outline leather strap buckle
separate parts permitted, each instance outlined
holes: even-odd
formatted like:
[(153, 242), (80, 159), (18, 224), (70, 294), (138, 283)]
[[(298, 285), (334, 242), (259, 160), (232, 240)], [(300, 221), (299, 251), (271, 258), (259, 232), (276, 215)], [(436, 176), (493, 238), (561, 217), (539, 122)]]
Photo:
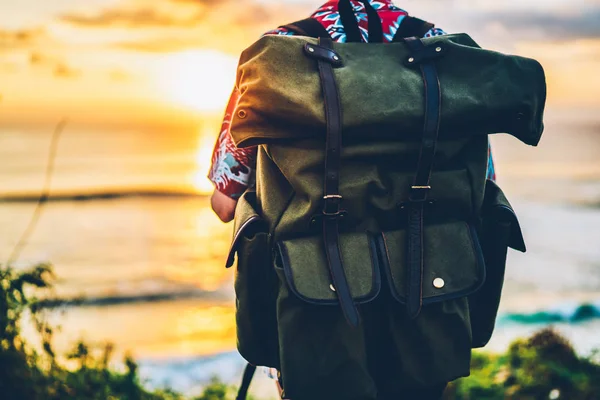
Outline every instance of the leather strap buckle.
[(327, 195), (323, 196), (324, 201), (324, 205), (323, 209), (322, 214), (327, 217), (338, 217), (342, 215), (342, 211), (340, 208), (340, 203), (343, 197), (337, 194), (332, 195)]
[(431, 191), (431, 186), (426, 185), (428, 186), (413, 186), (411, 187), (411, 191), (409, 197), (410, 202), (422, 202), (426, 201), (429, 194), (430, 189)]

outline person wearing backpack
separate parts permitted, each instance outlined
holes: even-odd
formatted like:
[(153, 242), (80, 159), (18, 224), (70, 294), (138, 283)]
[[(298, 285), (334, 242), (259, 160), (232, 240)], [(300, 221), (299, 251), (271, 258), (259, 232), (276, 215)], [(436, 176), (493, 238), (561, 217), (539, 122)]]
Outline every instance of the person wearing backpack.
[[(380, 41), (384, 43), (391, 43), (399, 28), (403, 32), (421, 29), (422, 37), (432, 37), (446, 34), (443, 30), (433, 25), (409, 16), (408, 12), (398, 7), (390, 0), (369, 1), (365, 3), (361, 1), (334, 0), (326, 2), (309, 17), (320, 23), (335, 42), (356, 41), (358, 35), (360, 41), (369, 43), (369, 15), (373, 15), (373, 9), (381, 20), (382, 34)], [(208, 176), (215, 188), (211, 197), (211, 204), (214, 211), (223, 222), (230, 222), (233, 218), (237, 200), (246, 190), (254, 184), (254, 172), (256, 168), (256, 157), (257, 147), (237, 148), (232, 140), (230, 132), (231, 118), (235, 109), (240, 94), (235, 88), (227, 105), (219, 136), (213, 151), (211, 167)], [(352, 15), (358, 23), (359, 31), (355, 28), (346, 34), (343, 19), (348, 24), (348, 15)], [(288, 27), (283, 26), (266, 33), (276, 35), (292, 35), (297, 34)], [(487, 177), (492, 180), (496, 179), (493, 158), (490, 150)], [(351, 6), (351, 13), (347, 12)]]
[[(295, 400), (341, 399), (346, 400), (440, 399), (448, 382), (469, 374), (471, 349), (485, 346), (492, 333), (502, 287), (507, 248), (526, 250), (515, 213), (495, 182), (488, 135), (506, 131), (528, 145), (537, 145), (541, 136), (545, 89), (544, 69), (533, 60), (482, 50), (468, 35), (446, 35), (431, 24), (412, 17), (388, 1), (339, 1), (327, 2), (310, 18), (280, 27), (249, 47), (241, 56), (236, 84), (214, 152), (210, 177), (216, 187), (212, 207), (224, 222), (235, 218), (233, 241), (226, 265), (231, 267), (237, 254), (235, 286), (238, 349), (247, 362), (278, 369), (285, 396)], [(245, 398), (247, 378), (237, 399)], [(385, 42), (386, 46), (365, 45)]]

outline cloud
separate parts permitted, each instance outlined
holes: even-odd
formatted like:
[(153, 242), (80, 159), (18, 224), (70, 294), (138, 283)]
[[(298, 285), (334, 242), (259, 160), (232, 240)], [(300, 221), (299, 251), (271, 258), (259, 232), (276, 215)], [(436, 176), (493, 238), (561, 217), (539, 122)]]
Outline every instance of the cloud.
[(19, 67), (17, 64), (10, 62), (4, 62), (0, 63), (0, 72), (2, 72), (10, 74), (15, 73), (19, 71)]
[(120, 69), (115, 69), (108, 72), (108, 76), (111, 81), (116, 82), (124, 82), (131, 81), (134, 77), (129, 73)]
[(481, 27), (499, 26), (503, 28), (503, 32), (508, 34), (512, 37), (519, 37), (523, 39), (543, 39), (562, 40), (582, 38), (596, 38), (600, 37), (600, 6), (593, 9), (570, 14), (549, 12), (515, 13), (510, 12), (496, 13), (485, 15), (478, 19), (477, 24)]
[[(147, 2), (140, 0), (128, 0), (115, 7), (107, 8), (91, 14), (69, 13), (58, 16), (58, 21), (82, 28), (100, 28), (121, 27), (142, 29), (147, 28), (192, 28), (208, 25), (219, 31), (221, 35), (240, 27), (245, 28), (264, 25), (265, 21), (275, 24), (269, 28), (306, 16), (313, 9), (305, 4), (283, 4), (275, 2), (267, 4), (262, 0), (155, 0), (150, 7)], [(274, 17), (283, 15), (290, 17), (279, 18), (276, 22)]]
[(513, 43), (525, 41), (543, 41), (552, 40), (559, 41), (582, 38), (600, 37), (600, 0), (504, 0), (500, 1), (482, 0), (455, 0), (444, 2), (437, 0), (399, 0), (395, 3), (401, 7), (406, 6), (408, 11), (415, 16), (435, 23), (439, 27), (449, 32), (466, 32), (484, 44), (491, 44), (505, 48), (512, 47)]
[[(221, 5), (224, 3), (228, 3), (232, 1), (233, 0), (168, 0), (169, 2), (177, 4), (186, 4), (202, 6), (209, 5)], [(239, 1), (239, 3), (244, 3), (244, 1)]]
[(61, 78), (71, 79), (79, 77), (81, 73), (80, 71), (71, 67), (65, 63), (59, 63), (54, 67), (54, 71), (53, 73), (54, 77)]
[(36, 51), (30, 53), (29, 58), (29, 64), (33, 66), (42, 65), (44, 65), (52, 61), (51, 60), (51, 59), (47, 57), (47, 56)]
[(38, 51), (33, 51), (29, 53), (29, 65), (33, 68), (38, 68), (43, 71), (50, 71), (54, 77), (61, 78), (75, 78), (81, 76), (81, 71), (71, 66), (64, 60), (59, 57), (42, 53)]
[(252, 32), (244, 31), (230, 32), (226, 35), (221, 35), (217, 32), (205, 34), (182, 36), (173, 35), (126, 41), (114, 42), (111, 47), (116, 49), (144, 53), (167, 53), (202, 48), (210, 48), (233, 54), (237, 54), (259, 37), (267, 29), (259, 30), (254, 29)]
[(176, 26), (183, 27), (196, 25), (198, 22), (198, 16), (194, 15), (190, 17), (180, 18), (161, 12), (155, 9), (146, 7), (137, 9), (123, 9), (117, 8), (104, 10), (94, 15), (70, 14), (66, 14), (59, 17), (61, 21), (74, 25), (82, 27), (90, 27), (94, 28), (103, 27), (117, 26), (133, 28), (156, 27), (167, 27)]
[(131, 41), (126, 41), (115, 43), (112, 47), (125, 50), (150, 53), (160, 53), (178, 51), (198, 47), (203, 44), (203, 41), (178, 37), (165, 37), (161, 38), (153, 38)]
[(154, 53), (172, 52), (203, 47), (217, 49), (225, 52), (238, 53), (257, 39), (265, 32), (285, 23), (309, 15), (310, 11), (306, 11), (306, 6), (274, 4), (268, 5), (255, 0), (242, 1), (224, 0), (220, 2), (209, 0), (167, 0), (172, 3), (207, 5), (211, 3), (217, 4), (213, 7), (194, 7), (193, 11), (197, 19), (197, 25), (192, 27), (181, 27), (173, 26), (158, 30), (154, 29), (148, 29), (145, 35), (129, 35), (109, 45), (114, 48), (131, 51)]
[(47, 37), (44, 28), (30, 28), (32, 29), (8, 30), (4, 30), (0, 29), (0, 50), (9, 50), (25, 48), (38, 43)]

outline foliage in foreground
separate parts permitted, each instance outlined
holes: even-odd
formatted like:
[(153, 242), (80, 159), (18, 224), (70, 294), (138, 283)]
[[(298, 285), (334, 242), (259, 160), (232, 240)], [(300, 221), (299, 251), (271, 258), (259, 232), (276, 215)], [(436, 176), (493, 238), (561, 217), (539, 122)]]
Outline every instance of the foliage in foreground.
[[(76, 343), (72, 351), (65, 355), (70, 368), (65, 367), (60, 361), (52, 346), (53, 328), (44, 322), (39, 309), (39, 302), (28, 295), (34, 289), (48, 288), (53, 277), (50, 265), (40, 264), (30, 271), (18, 273), (12, 269), (0, 267), (0, 393), (3, 400), (60, 400), (64, 399), (83, 400), (183, 400), (183, 396), (169, 390), (152, 392), (144, 388), (140, 382), (136, 363), (130, 356), (124, 359), (124, 372), (116, 371), (109, 367), (113, 348), (109, 343), (103, 349), (93, 349), (83, 342)], [(21, 334), (21, 321), (24, 313), (30, 314), (36, 326), (41, 344), (41, 350), (37, 351), (25, 341)], [(225, 400), (233, 389), (215, 380), (197, 400)]]
[(484, 400), (507, 399), (530, 400), (554, 399), (577, 400), (600, 400), (600, 365), (590, 358), (579, 357), (567, 341), (551, 329), (544, 329), (528, 339), (520, 339), (512, 343), (506, 353), (499, 355), (475, 352), (473, 356), (471, 377), (454, 382), (447, 391), (445, 399), (458, 400)]
[[(107, 345), (102, 349), (92, 349), (84, 342), (77, 343), (67, 356), (69, 368), (61, 363), (52, 346), (53, 329), (40, 318), (39, 302), (27, 295), (32, 289), (49, 288), (52, 275), (51, 266), (42, 264), (27, 272), (18, 273), (10, 268), (0, 268), (0, 392), (3, 400), (184, 400), (183, 396), (171, 390), (153, 391), (144, 388), (140, 381), (135, 361), (129, 357), (124, 358), (124, 371), (116, 371), (109, 366), (113, 347)], [(579, 357), (568, 342), (552, 330), (546, 329), (528, 339), (516, 340), (505, 354), (495, 355), (477, 352), (473, 356), (471, 377), (452, 383), (443, 397), (447, 400), (493, 400), (508, 399), (529, 400), (548, 399), (593, 400), (600, 399), (600, 365), (590, 359)], [(35, 322), (41, 343), (41, 350), (37, 351), (22, 338), (20, 325), (22, 317), (27, 311)], [(228, 400), (233, 398), (234, 389), (214, 380), (196, 400)]]

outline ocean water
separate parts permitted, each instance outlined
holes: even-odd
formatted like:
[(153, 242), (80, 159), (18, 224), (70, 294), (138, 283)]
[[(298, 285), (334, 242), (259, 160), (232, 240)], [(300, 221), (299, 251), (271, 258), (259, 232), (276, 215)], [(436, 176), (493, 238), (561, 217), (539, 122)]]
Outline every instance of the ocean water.
[[(19, 269), (40, 261), (52, 261), (57, 277), (52, 297), (83, 300), (48, 312), (48, 319), (62, 327), (55, 340), (59, 351), (66, 351), (75, 339), (85, 338), (93, 343), (113, 342), (119, 354), (130, 352), (141, 361), (141, 373), (148, 383), (157, 387), (169, 384), (189, 393), (197, 392), (214, 374), (234, 383), (240, 379), (244, 362), (235, 351), (234, 300), (232, 288), (233, 271), (223, 267), (233, 227), (221, 223), (211, 212), (208, 197), (200, 193), (207, 188), (205, 177), (214, 136), (209, 129), (178, 133), (135, 130), (108, 132), (67, 125), (60, 142), (53, 182), (54, 198), (45, 207), (39, 223), (16, 264)], [(500, 183), (518, 213), (528, 248), (527, 254), (510, 251), (505, 286), (497, 330), (487, 350), (502, 351), (513, 338), (524, 336), (546, 326), (554, 326), (568, 337), (582, 355), (600, 347), (600, 151), (600, 115), (570, 111), (548, 112), (546, 133), (538, 149), (529, 147), (508, 136), (492, 138)], [(28, 222), (42, 183), (51, 132), (0, 128), (0, 264), (6, 261)], [(262, 398), (275, 397), (273, 384), (262, 373), (253, 389)]]

